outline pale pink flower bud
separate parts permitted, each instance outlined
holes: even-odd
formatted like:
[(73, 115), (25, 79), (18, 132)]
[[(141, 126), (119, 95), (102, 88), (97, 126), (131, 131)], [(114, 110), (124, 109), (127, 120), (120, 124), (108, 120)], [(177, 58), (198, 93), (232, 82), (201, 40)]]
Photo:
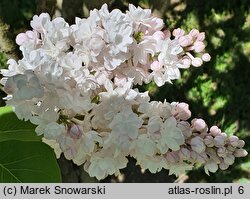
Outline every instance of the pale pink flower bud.
[(213, 147), (214, 145), (214, 140), (212, 136), (209, 135), (205, 137), (204, 140), (205, 145), (209, 147)]
[(27, 35), (25, 33), (21, 33), (17, 35), (16, 38), (16, 43), (19, 45), (23, 45), (28, 39)]
[(199, 31), (196, 29), (192, 29), (189, 33), (189, 35), (196, 38), (199, 34)]
[(221, 147), (217, 149), (217, 155), (220, 157), (225, 157), (226, 155), (226, 153), (227, 151), (225, 147)]
[(72, 124), (68, 130), (68, 132), (71, 138), (75, 139), (79, 139), (82, 135), (82, 133), (81, 126), (74, 124)]
[(186, 148), (181, 148), (178, 154), (181, 159), (186, 160), (190, 159), (190, 155), (191, 155), (189, 150)]
[(173, 152), (167, 152), (166, 154), (166, 158), (167, 162), (171, 163), (175, 163), (179, 161), (179, 158), (177, 154)]
[(225, 144), (225, 137), (222, 135), (217, 135), (214, 139), (214, 145), (217, 147), (223, 147)]
[(193, 45), (194, 47), (194, 51), (200, 53), (198, 52), (202, 52), (205, 48), (205, 44), (204, 43), (200, 41), (196, 41), (196, 43), (195, 41)]
[(184, 35), (185, 33), (185, 31), (179, 28), (175, 29), (174, 29), (172, 34), (173, 34), (174, 37), (178, 38)]
[(202, 60), (205, 62), (207, 62), (211, 60), (211, 56), (207, 53), (204, 53), (202, 56)]
[(181, 103), (177, 104), (177, 105), (175, 109), (173, 109), (172, 114), (177, 118), (175, 119), (185, 120), (189, 119), (191, 116), (191, 111), (189, 109), (189, 105), (185, 103)]
[(202, 119), (193, 119), (191, 122), (192, 125), (194, 130), (199, 132), (203, 132), (207, 127), (207, 126), (204, 120)]
[(185, 121), (181, 121), (177, 123), (177, 127), (182, 131), (183, 135), (187, 138), (191, 136), (192, 134), (192, 130), (190, 126), (189, 122)]
[(183, 64), (182, 68), (189, 68), (191, 64), (191, 60), (188, 56), (184, 56), (182, 59), (182, 64)]
[(164, 37), (163, 39), (168, 38), (172, 37), (171, 36), (171, 32), (169, 30), (165, 30), (163, 31)]
[(197, 136), (197, 137), (192, 138), (191, 141), (191, 146), (192, 150), (198, 153), (201, 153), (205, 151), (206, 147), (204, 143), (202, 138)]
[(229, 154), (223, 158), (225, 163), (225, 164), (230, 165), (232, 165), (233, 164), (235, 160), (235, 156), (231, 154)]
[(245, 146), (245, 141), (243, 140), (239, 140), (238, 143), (237, 147), (242, 148)]
[(222, 170), (224, 170), (228, 169), (229, 165), (224, 162), (222, 162), (219, 164), (219, 168)]
[(244, 149), (236, 149), (234, 152), (234, 156), (237, 157), (244, 157), (248, 155), (248, 152)]
[(197, 41), (204, 41), (205, 37), (205, 33), (203, 32), (199, 33), (199, 35), (197, 37)]
[(161, 68), (159, 61), (154, 61), (150, 66), (150, 68), (154, 71), (159, 71)]
[(239, 138), (236, 136), (230, 136), (232, 137), (228, 137), (230, 138), (228, 139), (231, 146), (235, 147), (239, 146), (238, 145)]
[(233, 153), (236, 149), (236, 148), (230, 145), (229, 145), (226, 147), (228, 152)]
[(200, 67), (201, 66), (203, 62), (201, 58), (197, 57), (196, 57), (192, 59), (192, 62), (191, 62), (194, 67)]
[(210, 134), (215, 137), (216, 136), (220, 134), (221, 134), (221, 130), (216, 126), (212, 126), (210, 129)]
[(184, 35), (186, 36), (181, 36), (179, 39), (179, 44), (183, 47), (184, 47), (188, 46), (192, 44), (192, 37), (188, 35)]

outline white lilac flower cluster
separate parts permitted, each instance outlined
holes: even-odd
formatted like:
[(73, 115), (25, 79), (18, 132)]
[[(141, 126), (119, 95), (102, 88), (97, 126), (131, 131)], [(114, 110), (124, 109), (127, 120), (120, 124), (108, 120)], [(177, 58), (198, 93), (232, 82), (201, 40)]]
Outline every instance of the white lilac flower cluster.
[(163, 28), (163, 20), (153, 16), (150, 10), (130, 5), (126, 14), (117, 9), (109, 12), (106, 4), (99, 10), (92, 10), (89, 17), (85, 19), (76, 18), (75, 24), (70, 26), (63, 18), (59, 17), (51, 20), (49, 15), (45, 13), (34, 16), (31, 22), (32, 30), (18, 35), (16, 41), (24, 57), (17, 62), (12, 59), (8, 61), (9, 66), (7, 70), (0, 70), (3, 77), (1, 81), (7, 94), (7, 104), (13, 107), (15, 112), (20, 119), (28, 120), (37, 125), (36, 134), (44, 136), (44, 141), (53, 147), (58, 154), (63, 153), (65, 157), (78, 165), (84, 165), (84, 169), (92, 176), (101, 179), (113, 174), (119, 174), (119, 170), (126, 167), (128, 156), (134, 157), (142, 169), (148, 169), (154, 173), (164, 168), (169, 170), (169, 174), (174, 174), (178, 175), (192, 168), (196, 164), (204, 164), (205, 173), (214, 172), (219, 168), (224, 170), (234, 163), (235, 157), (247, 156), (247, 152), (243, 149), (244, 141), (235, 136), (228, 136), (215, 126), (209, 129), (203, 119), (192, 119), (191, 124), (187, 121), (191, 115), (188, 105), (184, 103), (172, 103), (151, 101), (147, 92), (142, 93), (134, 86), (153, 81), (159, 86), (176, 79), (180, 78), (180, 68), (197, 67), (210, 60), (209, 54), (204, 52), (204, 33), (194, 29), (187, 34), (180, 28), (176, 29), (171, 33)]

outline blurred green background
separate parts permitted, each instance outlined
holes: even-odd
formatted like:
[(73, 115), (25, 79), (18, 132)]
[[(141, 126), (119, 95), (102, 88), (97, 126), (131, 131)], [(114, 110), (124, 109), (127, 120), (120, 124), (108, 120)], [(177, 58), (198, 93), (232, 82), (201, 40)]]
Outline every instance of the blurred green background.
[[(76, 16), (81, 17), (87, 17), (91, 9), (96, 8), (100, 8), (103, 3), (107, 3), (110, 9), (118, 8), (125, 11), (129, 2), (142, 7), (152, 9), (154, 14), (164, 19), (167, 29), (173, 30), (174, 28), (181, 27), (187, 31), (196, 28), (206, 33), (207, 49), (213, 59), (201, 67), (183, 71), (181, 80), (175, 81), (173, 85), (167, 84), (158, 89), (154, 83), (143, 86), (139, 89), (144, 90), (149, 90), (150, 95), (153, 100), (181, 101), (189, 103), (192, 111), (193, 117), (200, 117), (206, 120), (208, 126), (219, 125), (227, 134), (235, 134), (246, 141), (246, 150), (250, 153), (250, 0), (198, 0), (126, 0), (23, 0), (0, 0), (0, 68), (7, 68), (6, 62), (9, 58), (13, 58), (17, 59), (21, 58), (21, 54), (17, 46), (14, 42), (17, 34), (30, 29), (29, 23), (33, 15), (43, 12), (47, 12), (52, 16), (63, 16), (68, 23), (73, 23)], [(174, 176), (168, 176), (168, 171), (163, 171), (156, 174), (151, 174), (146, 171), (142, 173), (139, 167), (135, 165), (135, 160), (131, 159), (127, 168), (122, 170), (122, 175), (117, 178), (113, 176), (107, 178), (102, 182), (173, 182), (177, 180), (179, 182), (250, 182), (250, 154), (247, 157), (236, 160), (235, 164), (225, 171), (219, 171), (209, 176), (206, 175), (202, 167), (198, 167), (194, 170), (185, 174), (178, 179)], [(61, 157), (58, 161), (62, 171), (64, 182), (94, 182), (95, 179), (90, 178), (77, 166)], [(0, 98), (4, 97), (5, 95), (0, 85)], [(4, 106), (4, 101), (0, 99), (0, 106)]]

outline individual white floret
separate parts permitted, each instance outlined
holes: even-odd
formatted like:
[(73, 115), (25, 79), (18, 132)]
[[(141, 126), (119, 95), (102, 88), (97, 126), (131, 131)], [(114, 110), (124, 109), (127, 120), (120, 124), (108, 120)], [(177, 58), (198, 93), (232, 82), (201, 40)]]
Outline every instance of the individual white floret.
[(169, 117), (171, 118), (166, 119), (162, 126), (160, 131), (162, 136), (161, 140), (164, 140), (162, 144), (166, 145), (166, 146), (174, 151), (176, 151), (180, 149), (180, 145), (184, 144), (184, 137), (180, 129), (176, 127), (177, 123), (177, 122), (175, 118), (173, 117)]
[(30, 100), (33, 98), (39, 98), (43, 96), (44, 94), (44, 90), (42, 86), (40, 84), (39, 80), (35, 74), (31, 71), (25, 71), (25, 73), (23, 74), (19, 74), (9, 77), (4, 86), (6, 86), (4, 88), (7, 93), (12, 94), (14, 99), (19, 100)]
[(137, 114), (133, 113), (131, 109), (126, 109), (124, 110), (123, 110), (115, 116), (111, 123), (109, 125), (110, 128), (112, 129), (111, 134), (113, 134), (113, 136), (118, 137), (123, 135), (128, 137), (132, 139), (136, 139), (138, 135), (138, 130), (141, 126), (143, 124), (143, 120), (140, 118), (139, 118)]
[(112, 148), (107, 148), (109, 149), (103, 149), (93, 154), (89, 160), (85, 163), (84, 168), (89, 174), (91, 177), (95, 177), (100, 180), (108, 176), (109, 175), (118, 174), (120, 169), (125, 168), (127, 165), (128, 160), (127, 159), (124, 155), (117, 150)]

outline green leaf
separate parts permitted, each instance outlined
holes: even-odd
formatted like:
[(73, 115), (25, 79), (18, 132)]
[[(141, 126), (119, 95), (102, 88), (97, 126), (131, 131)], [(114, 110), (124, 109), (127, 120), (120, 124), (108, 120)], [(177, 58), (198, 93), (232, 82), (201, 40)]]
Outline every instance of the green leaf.
[(40, 141), (42, 137), (37, 136), (35, 132), (35, 128), (36, 126), (29, 122), (22, 121), (18, 119), (14, 112), (13, 112), (11, 107), (0, 107), (0, 142), (3, 141), (11, 140), (30, 141)]
[(60, 170), (57, 163), (54, 153), (51, 148), (47, 145), (41, 142), (27, 142), (21, 141), (11, 140), (9, 141), (0, 142), (0, 183), (7, 182), (25, 182), (23, 183), (48, 182), (53, 183), (61, 182)]

